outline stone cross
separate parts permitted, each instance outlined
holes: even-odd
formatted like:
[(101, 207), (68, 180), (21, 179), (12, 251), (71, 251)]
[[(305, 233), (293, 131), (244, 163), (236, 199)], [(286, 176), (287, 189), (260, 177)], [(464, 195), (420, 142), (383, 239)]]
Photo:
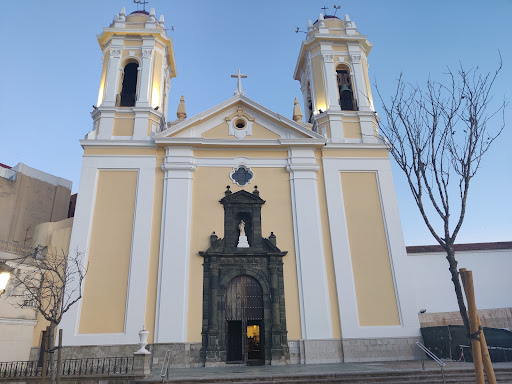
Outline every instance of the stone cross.
[(247, 78), (247, 75), (241, 74), (240, 69), (238, 71), (238, 74), (234, 74), (230, 76), (233, 78), (238, 78), (237, 85), (237, 87), (234, 93), (234, 95), (239, 95), (237, 94), (244, 95), (245, 95), (245, 93), (242, 88), (241, 78)]

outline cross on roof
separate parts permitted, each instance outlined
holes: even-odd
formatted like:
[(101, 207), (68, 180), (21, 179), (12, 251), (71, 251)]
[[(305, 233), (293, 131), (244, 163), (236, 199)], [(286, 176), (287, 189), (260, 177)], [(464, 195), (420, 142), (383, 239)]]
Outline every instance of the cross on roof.
[(139, 10), (139, 4), (143, 5), (143, 11), (145, 11), (145, 6), (148, 2), (144, 0), (133, 0), (136, 5), (137, 3), (137, 10)]
[(326, 14), (326, 10), (329, 9), (329, 8), (324, 5), (324, 7), (320, 8), (324, 10), (324, 16)]
[(239, 69), (237, 74), (234, 74), (230, 76), (233, 78), (238, 78), (237, 85), (237, 87), (234, 93), (234, 95), (239, 95), (237, 94), (244, 95), (245, 95), (245, 93), (242, 88), (241, 78), (247, 78), (247, 75), (241, 74), (240, 69)]

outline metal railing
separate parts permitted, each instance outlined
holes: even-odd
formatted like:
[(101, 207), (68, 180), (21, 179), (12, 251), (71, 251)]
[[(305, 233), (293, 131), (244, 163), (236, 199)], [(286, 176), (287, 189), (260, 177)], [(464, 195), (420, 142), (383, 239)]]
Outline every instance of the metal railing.
[(170, 363), (171, 351), (169, 350), (167, 350), (165, 355), (164, 362), (163, 362), (160, 375), (162, 379), (162, 384), (164, 381), (164, 380), (169, 378), (168, 373), (169, 375), (169, 367)]
[(42, 367), (38, 367), (38, 361), (16, 361), (12, 362), (0, 362), (0, 377), (26, 377), (41, 376)]
[(116, 106), (120, 106), (121, 107), (125, 106), (128, 107), (135, 106), (136, 100), (136, 94), (134, 93), (121, 93), (117, 95), (116, 100)]
[[(104, 358), (94, 358), (72, 359), (67, 359), (63, 361), (61, 374), (62, 376), (107, 375), (119, 375), (128, 374), (132, 371), (133, 363), (133, 357), (106, 357)], [(0, 377), (40, 377), (42, 374), (42, 366), (38, 366), (38, 361), (17, 361), (13, 362), (0, 362)], [(48, 368), (51, 366), (48, 362)]]
[(0, 240), (0, 251), (18, 255), (30, 255), (34, 253), (35, 249), (31, 246), (10, 241)]
[(132, 371), (133, 363), (133, 357), (109, 357), (105, 358), (95, 358), (73, 359), (68, 359), (63, 362), (62, 367), (62, 376), (68, 376), (95, 375), (115, 375), (126, 374)]
[(446, 381), (444, 372), (443, 368), (447, 365), (431, 351), (421, 343), (420, 342), (416, 342), (416, 344), (422, 353), (420, 351), (422, 366), (422, 370), (425, 370), (424, 361), (424, 357), (423, 353), (429, 356), (433, 360), (440, 366), (441, 371), (443, 379), (443, 383), (446, 384)]

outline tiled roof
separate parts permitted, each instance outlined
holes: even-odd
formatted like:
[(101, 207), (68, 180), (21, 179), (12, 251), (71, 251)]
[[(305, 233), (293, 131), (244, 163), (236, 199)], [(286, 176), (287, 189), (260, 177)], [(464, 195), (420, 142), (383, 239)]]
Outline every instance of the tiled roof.
[[(455, 244), (454, 247), (455, 251), (476, 251), (493, 250), (497, 250), (512, 249), (512, 241), (507, 242), (497, 242), (477, 243)], [(441, 245), (424, 245), (420, 246), (406, 246), (407, 253), (424, 253), (445, 252)]]

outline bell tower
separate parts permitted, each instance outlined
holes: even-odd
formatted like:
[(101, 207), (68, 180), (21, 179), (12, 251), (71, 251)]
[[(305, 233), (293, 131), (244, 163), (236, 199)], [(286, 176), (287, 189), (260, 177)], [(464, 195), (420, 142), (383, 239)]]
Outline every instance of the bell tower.
[(89, 140), (146, 140), (164, 128), (167, 116), (168, 93), (170, 89), (170, 79), (176, 76), (173, 47), (171, 38), (166, 33), (163, 14), (157, 21), (154, 8), (150, 12), (136, 11), (127, 16), (124, 6), (119, 13), (115, 15), (113, 21), (97, 38), (103, 53), (102, 60), (103, 64), (97, 104), (91, 114), (93, 119), (93, 129), (85, 138)]
[(293, 78), (300, 81), (304, 101), (305, 121), (313, 124), (313, 130), (325, 136), (332, 143), (373, 143), (379, 141), (376, 135), (377, 130), (368, 72), (367, 57), (372, 47), (366, 36), (360, 34), (354, 22), (346, 15), (344, 20), (331, 16), (320, 15), (316, 22), (308, 22), (307, 34), (306, 38), (302, 43)]

